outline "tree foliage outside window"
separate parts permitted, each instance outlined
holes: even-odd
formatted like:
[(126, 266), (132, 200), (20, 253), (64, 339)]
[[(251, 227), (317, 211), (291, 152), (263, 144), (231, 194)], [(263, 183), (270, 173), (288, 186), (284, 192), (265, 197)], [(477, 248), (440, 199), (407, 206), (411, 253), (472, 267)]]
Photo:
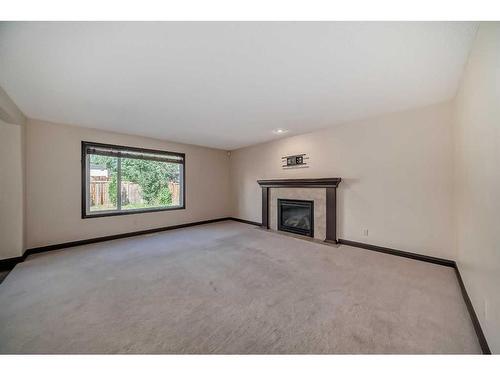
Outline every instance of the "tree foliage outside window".
[[(122, 185), (120, 188), (123, 209), (143, 208), (163, 206), (168, 206), (172, 204), (172, 193), (169, 188), (168, 182), (179, 184), (180, 180), (180, 164), (160, 161), (138, 159), (126, 158), (121, 158), (120, 162), (121, 166), (120, 170)], [(98, 155), (90, 155), (90, 164), (96, 166), (105, 167), (109, 172), (109, 184), (108, 189), (109, 199), (115, 207), (116, 206), (118, 189), (117, 188), (118, 169), (117, 157), (113, 157)], [(124, 181), (139, 185), (141, 195), (143, 202), (131, 204), (124, 193)]]

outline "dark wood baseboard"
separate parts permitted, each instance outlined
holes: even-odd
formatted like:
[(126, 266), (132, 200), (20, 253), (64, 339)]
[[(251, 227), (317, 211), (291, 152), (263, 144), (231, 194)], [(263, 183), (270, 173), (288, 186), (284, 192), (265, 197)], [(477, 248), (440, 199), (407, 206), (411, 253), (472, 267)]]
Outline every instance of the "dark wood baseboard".
[(124, 238), (137, 236), (171, 230), (206, 224), (229, 220), (233, 219), (229, 217), (208, 220), (182, 224), (156, 228), (138, 231), (106, 236), (62, 243), (27, 249), (22, 256), (0, 260), (0, 271), (9, 271), (13, 269), (15, 265), (26, 260), (27, 257), (31, 255), (50, 251), (57, 250), (79, 246), (96, 243)]
[(478, 339), (483, 354), (491, 354), (491, 352), (483, 331), (480, 324), (471, 301), (469, 297), (457, 265), (455, 261), (446, 259), (433, 257), (399, 250), (363, 243), (341, 239), (339, 239), (337, 243), (383, 253), (404, 257), (436, 264), (449, 267), (454, 268), (455, 272), (461, 291), (465, 303)]
[(172, 230), (177, 229), (223, 221), (230, 220), (228, 217), (208, 220), (195, 222), (176, 225), (156, 228), (144, 230), (113, 235), (81, 240), (39, 247), (26, 250), (25, 255), (26, 256), (49, 251), (78, 246), (113, 240), (137, 236)]
[(231, 217), (230, 220), (236, 221), (238, 222), (247, 224), (257, 226), (262, 226), (262, 223), (246, 220), (233, 217)]
[(410, 252), (383, 247), (380, 246), (363, 243), (342, 239), (338, 239), (338, 243), (346, 245), (365, 249), (379, 252), (394, 255), (413, 259), (432, 263), (450, 267), (454, 267), (455, 262), (451, 260), (429, 256), (419, 254)]
[(483, 354), (492, 354), (488, 344), (478, 318), (476, 314), (473, 306), (471, 301), (469, 297), (463, 281), (458, 267), (454, 261), (455, 265), (455, 271), (461, 291), (463, 297), (466, 305), (473, 324), (474, 329), (478, 338), (479, 343), (481, 347)]
[(24, 261), (25, 257), (24, 256), (20, 256), (20, 257), (9, 258), (0, 260), (0, 272), (7, 271), (9, 271), (14, 268), (15, 265), (23, 261)]
[(0, 271), (3, 275), (0, 278), (0, 284), (4, 281), (12, 269), (19, 263), (24, 261), (26, 257), (25, 256), (21, 256), (19, 257), (9, 258), (0, 260)]
[(119, 234), (80, 240), (56, 244), (33, 248), (27, 249), (22, 256), (0, 260), (0, 271), (7, 271), (13, 269), (15, 265), (25, 260), (28, 256), (49, 251), (57, 250), (96, 243), (113, 240), (149, 234), (171, 230), (206, 224), (229, 220), (233, 220), (239, 222), (251, 225), (260, 226), (261, 223), (230, 217), (221, 218), (208, 220), (169, 226)]

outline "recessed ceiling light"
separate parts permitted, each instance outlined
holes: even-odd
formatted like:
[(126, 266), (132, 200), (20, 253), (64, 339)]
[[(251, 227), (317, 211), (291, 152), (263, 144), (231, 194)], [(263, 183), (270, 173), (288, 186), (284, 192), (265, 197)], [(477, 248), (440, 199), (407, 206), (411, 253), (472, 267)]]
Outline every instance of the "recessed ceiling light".
[(283, 134), (288, 132), (288, 130), (286, 129), (280, 128), (276, 128), (278, 129), (274, 129), (273, 132), (275, 134), (279, 134), (277, 135)]

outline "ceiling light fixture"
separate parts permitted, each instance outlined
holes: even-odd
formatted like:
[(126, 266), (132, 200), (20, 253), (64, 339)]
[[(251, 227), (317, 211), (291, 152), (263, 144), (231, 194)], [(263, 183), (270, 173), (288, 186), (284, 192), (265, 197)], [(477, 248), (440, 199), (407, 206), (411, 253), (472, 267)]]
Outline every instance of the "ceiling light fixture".
[(275, 134), (276, 134), (280, 135), (288, 132), (288, 130), (286, 129), (280, 128), (276, 128), (278, 129), (274, 129), (272, 132)]

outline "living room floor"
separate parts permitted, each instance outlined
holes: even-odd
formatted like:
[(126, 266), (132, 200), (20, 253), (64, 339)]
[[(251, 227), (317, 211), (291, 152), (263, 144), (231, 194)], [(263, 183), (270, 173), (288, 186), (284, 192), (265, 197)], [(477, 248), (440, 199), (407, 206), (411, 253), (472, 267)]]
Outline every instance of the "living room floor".
[(338, 247), (303, 240), (232, 221), (216, 223), (49, 252), (33, 256), (15, 267), (0, 286), (0, 353), (217, 353), (221, 354), (376, 353), (481, 353), (453, 268), (342, 245)]

